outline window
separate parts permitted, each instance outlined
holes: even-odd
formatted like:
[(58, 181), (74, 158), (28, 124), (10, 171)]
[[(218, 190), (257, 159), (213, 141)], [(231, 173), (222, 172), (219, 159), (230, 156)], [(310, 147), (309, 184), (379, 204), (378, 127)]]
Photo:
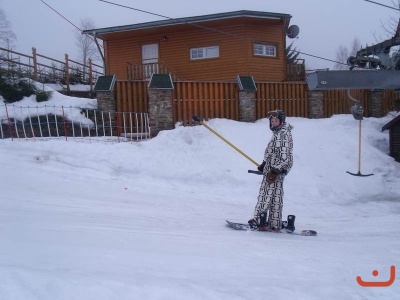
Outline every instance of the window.
[(254, 46), (254, 55), (260, 56), (275, 57), (276, 57), (276, 46), (265, 44), (255, 43)]
[(190, 50), (190, 59), (193, 60), (202, 59), (219, 57), (219, 46), (209, 46), (211, 47), (192, 48)]

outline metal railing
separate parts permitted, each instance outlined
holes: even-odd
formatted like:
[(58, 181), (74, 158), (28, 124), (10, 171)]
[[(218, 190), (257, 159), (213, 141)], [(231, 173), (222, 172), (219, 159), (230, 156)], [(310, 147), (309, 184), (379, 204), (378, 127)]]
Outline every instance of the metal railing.
[(79, 141), (124, 142), (137, 142), (146, 140), (151, 138), (148, 113), (124, 112), (114, 112), (100, 111), (95, 109), (58, 106), (27, 107), (5, 104), (4, 109), (0, 107), (0, 139), (23, 140), (29, 141), (36, 140), (61, 139)]

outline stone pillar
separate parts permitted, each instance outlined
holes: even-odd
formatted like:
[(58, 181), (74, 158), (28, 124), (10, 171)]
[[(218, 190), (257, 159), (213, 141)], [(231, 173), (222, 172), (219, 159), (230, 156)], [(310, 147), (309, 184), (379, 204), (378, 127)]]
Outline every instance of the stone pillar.
[(99, 110), (106, 111), (114, 112), (114, 114), (116, 110), (115, 93), (112, 91), (97, 91), (96, 93), (97, 103), (97, 107)]
[(112, 125), (115, 125), (116, 115), (116, 109), (115, 92), (113, 91), (98, 91), (96, 92), (97, 104), (97, 109), (101, 111), (108, 112), (110, 112), (110, 114)]
[(239, 121), (246, 122), (252, 122), (256, 121), (256, 115), (255, 96), (255, 92), (253, 91), (239, 91)]
[(379, 118), (384, 116), (382, 102), (383, 91), (379, 90), (373, 90), (368, 92), (367, 100), (368, 102), (368, 106), (367, 117), (375, 117)]
[(322, 91), (313, 91), (309, 90), (308, 93), (308, 117), (311, 119), (316, 119), (323, 118), (324, 114), (324, 108), (323, 104), (324, 98), (324, 92)]
[(173, 90), (171, 89), (152, 89), (148, 88), (148, 102), (149, 106), (148, 110), (149, 114), (149, 123), (151, 129), (151, 133), (152, 137), (156, 136), (160, 131), (165, 130), (169, 130), (174, 128), (173, 117), (173, 98), (172, 100)]

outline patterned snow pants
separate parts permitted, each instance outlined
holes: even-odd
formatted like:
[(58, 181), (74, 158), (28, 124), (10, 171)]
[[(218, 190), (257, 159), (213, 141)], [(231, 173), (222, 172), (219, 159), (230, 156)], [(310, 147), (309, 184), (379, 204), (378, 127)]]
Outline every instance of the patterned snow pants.
[(269, 185), (266, 181), (266, 176), (263, 176), (263, 180), (261, 184), (259, 192), (258, 201), (255, 208), (254, 217), (258, 224), (260, 224), (260, 214), (265, 213), (268, 217), (267, 224), (273, 228), (281, 228), (282, 217), (283, 201), (283, 183), (285, 175), (283, 174), (279, 174), (275, 182)]

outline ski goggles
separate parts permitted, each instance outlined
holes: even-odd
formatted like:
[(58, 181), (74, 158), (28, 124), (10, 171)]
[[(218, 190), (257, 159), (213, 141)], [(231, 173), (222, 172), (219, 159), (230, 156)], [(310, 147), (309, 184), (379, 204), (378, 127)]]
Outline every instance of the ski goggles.
[(279, 113), (278, 112), (277, 110), (273, 111), (269, 111), (267, 114), (267, 118), (271, 119), (272, 118), (278, 118)]

